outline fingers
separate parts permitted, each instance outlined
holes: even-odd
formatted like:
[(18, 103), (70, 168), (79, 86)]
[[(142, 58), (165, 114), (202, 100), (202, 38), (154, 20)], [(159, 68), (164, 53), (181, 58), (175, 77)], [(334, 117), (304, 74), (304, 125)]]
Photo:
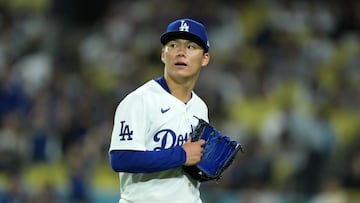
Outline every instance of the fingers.
[(200, 141), (196, 141), (202, 146), (205, 144), (205, 140), (203, 139), (198, 140)]
[(195, 142), (193, 142), (193, 143), (201, 148), (201, 152), (203, 149), (204, 144), (205, 146), (205, 140), (201, 139)]
[(184, 165), (193, 165), (199, 162), (201, 159), (203, 152), (203, 145), (205, 144), (205, 140), (202, 139), (195, 142), (191, 142), (191, 138), (189, 138), (183, 146), (184, 151), (185, 149), (186, 155), (186, 161)]
[(192, 142), (192, 137), (190, 135), (189, 138), (185, 141), (188, 142)]
[[(205, 140), (203, 139), (201, 139), (192, 143), (196, 143), (202, 146), (203, 145), (205, 144)], [(186, 143), (192, 142), (192, 138), (190, 135), (189, 137), (186, 141)]]

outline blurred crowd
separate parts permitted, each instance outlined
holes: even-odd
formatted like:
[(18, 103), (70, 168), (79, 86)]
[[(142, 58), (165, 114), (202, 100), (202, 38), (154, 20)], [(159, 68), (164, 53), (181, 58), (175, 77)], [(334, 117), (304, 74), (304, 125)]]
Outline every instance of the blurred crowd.
[[(121, 99), (129, 92), (141, 84), (162, 74), (163, 68), (160, 58), (161, 45), (158, 38), (169, 22), (180, 17), (190, 17), (203, 22), (207, 27), (210, 40), (211, 63), (202, 72), (196, 91), (208, 104), (210, 112), (210, 121), (222, 131), (242, 143), (246, 153), (239, 155), (232, 165), (218, 182), (204, 183), (202, 187), (205, 203), (241, 202), (258, 203), (298, 202), (323, 203), (360, 202), (360, 1), (354, 0), (338, 1), (293, 0), (217, 1), (154, 1), (44, 0), (24, 1), (0, 1), (0, 203), (65, 202), (93, 202), (90, 197), (92, 180), (96, 167), (100, 164), (108, 164), (107, 152), (113, 121), (114, 110)], [(58, 162), (67, 169), (68, 183), (66, 193), (59, 196), (56, 184), (50, 182), (39, 189), (27, 188), (22, 177), (29, 168), (37, 164), (51, 165)]]

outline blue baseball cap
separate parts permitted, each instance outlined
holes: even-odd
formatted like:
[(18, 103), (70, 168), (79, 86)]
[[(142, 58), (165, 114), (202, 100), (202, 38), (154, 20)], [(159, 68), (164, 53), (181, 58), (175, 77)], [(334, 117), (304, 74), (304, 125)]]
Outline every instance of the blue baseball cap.
[(160, 40), (163, 45), (164, 45), (168, 42), (174, 39), (186, 39), (194, 42), (198, 44), (207, 52), (209, 51), (210, 45), (207, 34), (205, 26), (199, 22), (196, 21), (188, 18), (183, 18), (185, 19), (179, 19), (172, 22), (168, 25), (166, 32), (161, 35)]

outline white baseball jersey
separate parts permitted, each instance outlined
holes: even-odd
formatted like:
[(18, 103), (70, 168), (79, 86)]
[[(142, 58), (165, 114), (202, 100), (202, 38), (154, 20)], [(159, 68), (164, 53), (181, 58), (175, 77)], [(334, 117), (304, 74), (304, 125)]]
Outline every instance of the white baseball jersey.
[[(114, 150), (157, 150), (168, 149), (175, 146), (180, 146), (185, 143), (191, 132), (198, 122), (198, 117), (208, 121), (208, 109), (204, 101), (193, 92), (190, 101), (186, 104), (176, 98), (170, 94), (155, 80), (151, 80), (131, 93), (121, 101), (117, 108), (115, 113), (114, 124), (109, 151)], [(121, 196), (120, 203), (134, 202), (137, 203), (170, 203), (199, 203), (201, 202), (198, 182), (195, 187), (184, 173), (181, 167), (153, 173), (128, 173), (120, 172), (120, 190)]]

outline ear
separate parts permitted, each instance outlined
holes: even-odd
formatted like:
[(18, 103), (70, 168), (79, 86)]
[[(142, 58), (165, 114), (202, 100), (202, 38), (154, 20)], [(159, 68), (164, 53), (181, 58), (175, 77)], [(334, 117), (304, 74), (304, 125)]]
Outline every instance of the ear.
[(165, 52), (164, 46), (161, 51), (161, 60), (164, 64), (165, 63), (164, 54), (165, 56), (164, 52)]
[(202, 63), (202, 67), (203, 67), (207, 66), (210, 60), (210, 55), (207, 51), (207, 53), (204, 53), (203, 56)]

